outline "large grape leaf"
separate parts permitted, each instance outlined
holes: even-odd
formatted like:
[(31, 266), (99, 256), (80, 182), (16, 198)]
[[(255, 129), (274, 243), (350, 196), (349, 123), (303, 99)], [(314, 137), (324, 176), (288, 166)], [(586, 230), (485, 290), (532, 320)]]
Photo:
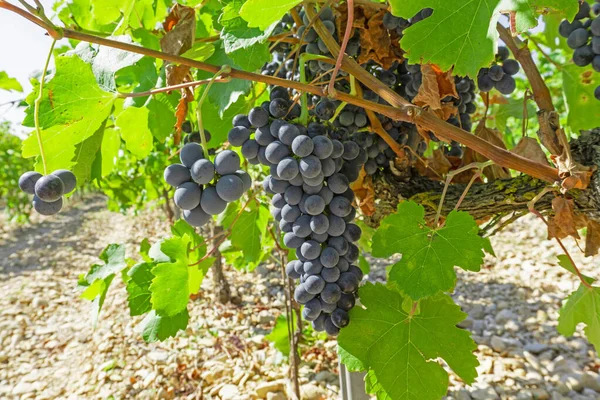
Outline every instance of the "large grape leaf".
[(302, 0), (248, 0), (242, 5), (240, 12), (240, 16), (247, 21), (249, 27), (257, 27), (262, 30), (266, 30), (271, 24), (279, 20), (292, 8), (299, 4)]
[[(468, 384), (473, 382), (477, 375), (476, 369), (478, 362), (473, 352), (477, 347), (467, 331), (456, 327), (466, 316), (448, 295), (440, 295), (420, 301), (418, 307), (406, 307), (412, 303), (408, 298), (380, 284), (367, 283), (358, 290), (362, 304), (366, 309), (357, 306), (350, 313), (350, 324), (340, 332), (338, 340), (341, 361), (351, 370), (371, 370), (371, 384), (377, 383), (388, 396), (395, 399), (434, 400), (440, 399), (446, 394), (448, 387), (448, 374), (436, 359), (441, 357), (454, 372)], [(411, 315), (411, 308), (415, 310)]]
[(21, 85), (16, 78), (10, 78), (6, 72), (2, 71), (0, 71), (0, 90), (15, 91), (22, 92), (23, 90), (22, 86)]
[(600, 86), (600, 74), (594, 72), (591, 67), (583, 68), (573, 64), (569, 64), (562, 67), (563, 91), (568, 113), (567, 124), (575, 134), (582, 130), (591, 129), (600, 126), (600, 104), (594, 95), (595, 88)]
[(113, 170), (116, 164), (121, 141), (120, 138), (120, 134), (118, 130), (113, 128), (104, 129), (100, 151), (101, 161), (101, 176), (104, 177), (110, 174)]
[(219, 22), (222, 26), (221, 35), (225, 50), (228, 54), (241, 49), (247, 49), (257, 44), (264, 43), (272, 33), (277, 24), (273, 23), (265, 30), (249, 27), (247, 22), (240, 15), (240, 9), (243, 3), (241, 0), (233, 0), (223, 7)]
[(577, 0), (417, 0), (413, 1), (391, 0), (392, 14), (406, 18), (410, 18), (424, 8), (432, 8), (434, 14), (405, 30), (401, 45), (410, 63), (423, 63), (436, 64), (445, 71), (453, 67), (456, 75), (468, 75), (474, 77), (480, 68), (488, 65), (493, 61), (498, 37), (496, 26), (501, 12), (515, 11), (520, 29), (525, 30), (536, 25), (536, 10), (547, 8), (557, 9), (572, 18), (577, 11)]
[(126, 143), (126, 147), (132, 154), (138, 158), (145, 158), (153, 150), (153, 136), (148, 126), (149, 118), (149, 110), (145, 107), (141, 108), (133, 107), (128, 107), (116, 118), (116, 125), (120, 130), (121, 136)]
[(564, 304), (560, 311), (557, 329), (563, 336), (569, 336), (573, 334), (576, 328), (579, 323), (584, 323), (586, 326), (584, 330), (589, 341), (598, 349), (600, 348), (600, 287), (595, 287), (589, 288), (580, 283), (578, 290), (572, 293)]
[(162, 341), (170, 337), (174, 337), (179, 330), (184, 330), (187, 326), (189, 319), (189, 314), (187, 308), (174, 316), (162, 316), (154, 310), (150, 311), (142, 321), (138, 327), (141, 332), (142, 336), (146, 342), (151, 342)]
[(109, 287), (116, 274), (120, 272), (128, 266), (125, 260), (125, 246), (117, 244), (109, 244), (102, 252), (99, 257), (103, 264), (93, 264), (89, 269), (88, 273), (79, 277), (79, 286), (85, 289), (80, 297), (92, 301), (92, 318), (93, 326), (95, 327)]
[(400, 203), (397, 212), (385, 218), (373, 238), (373, 256), (378, 257), (388, 257), (397, 253), (403, 254), (401, 260), (392, 267), (389, 278), (389, 283), (415, 300), (435, 294), (440, 291), (447, 291), (453, 289), (456, 279), (455, 266), (472, 271), (478, 271), (483, 261), (485, 242), (478, 234), (478, 227), (474, 219), (466, 212), (453, 211), (449, 214), (443, 227), (436, 229), (429, 228), (424, 219), (425, 212), (422, 206), (410, 201)]
[(152, 308), (161, 316), (173, 317), (186, 310), (189, 297), (189, 270), (188, 247), (190, 243), (190, 237), (185, 235), (182, 237), (174, 237), (163, 240), (156, 245), (151, 250), (151, 256), (158, 264), (151, 270), (155, 277), (150, 285)]

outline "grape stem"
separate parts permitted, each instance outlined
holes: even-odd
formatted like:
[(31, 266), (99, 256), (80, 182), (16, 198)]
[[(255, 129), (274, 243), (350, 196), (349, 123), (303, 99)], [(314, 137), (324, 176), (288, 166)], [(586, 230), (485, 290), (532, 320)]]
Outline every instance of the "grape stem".
[[(549, 192), (555, 191), (557, 188), (554, 186), (550, 187), (546, 187), (537, 195), (530, 201), (527, 203), (528, 209), (531, 213), (535, 215), (542, 220), (547, 227), (549, 227), (548, 223), (544, 216), (538, 211), (535, 208), (535, 203), (545, 195)], [(581, 283), (589, 289), (593, 289), (592, 285), (589, 284), (586, 279), (585, 279), (576, 265), (572, 257), (560, 238), (556, 236), (554, 237), (571, 263), (575, 272)]]
[(340, 49), (332, 75), (331, 79), (328, 86), (328, 95), (335, 96), (335, 79), (341, 67), (344, 57), (348, 42), (352, 31), (354, 19), (354, 0), (347, 0), (347, 19), (345, 31), (342, 43), (341, 44)]
[[(340, 92), (336, 92), (336, 99), (385, 115), (395, 120), (415, 123), (427, 129), (460, 143), (491, 160), (503, 167), (513, 169), (544, 181), (553, 183), (560, 179), (557, 169), (528, 159), (501, 148), (444, 121), (435, 115), (409, 103), (349, 58), (345, 57), (341, 67), (351, 74), (384, 99), (394, 105), (393, 107), (369, 101)], [(221, 67), (183, 57), (177, 56), (131, 44), (87, 34), (63, 28), (61, 37), (102, 45), (152, 57), (214, 73), (218, 72)], [(325, 97), (323, 88), (316, 86), (260, 74), (243, 71), (232, 68), (230, 76), (236, 79), (241, 79), (281, 86), (306, 92)], [(0, 0), (0, 7), (17, 14), (51, 33), (53, 27), (34, 15), (4, 0)], [(339, 47), (320, 20), (316, 20), (315, 28), (326, 44), (334, 50), (332, 54), (339, 55)], [(316, 15), (309, 2), (307, 10), (309, 17)]]
[(196, 109), (198, 125), (201, 141), (202, 146), (205, 159), (209, 160), (209, 156), (207, 144), (206, 137), (203, 125), (202, 112), (202, 105), (206, 98), (213, 83), (220, 77), (227, 75), (231, 72), (231, 67), (225, 64), (209, 81), (198, 102), (197, 101)]
[(228, 82), (232, 79), (227, 76), (215, 79), (208, 79), (184, 83), (151, 90), (143, 92), (131, 93), (118, 92), (117, 97), (122, 98), (134, 98), (145, 97), (153, 95), (191, 87), (200, 86), (205, 84), (209, 84), (212, 80), (213, 83), (224, 83)]
[(54, 39), (50, 47), (45, 63), (40, 81), (39, 88), (39, 93), (34, 103), (34, 119), (36, 135), (38, 144), (43, 167), (44, 175), (47, 175), (47, 164), (44, 150), (43, 145), (41, 129), (39, 119), (40, 108), (43, 97), (43, 91), (45, 80), (47, 73), (52, 54), (56, 43), (56, 39)]

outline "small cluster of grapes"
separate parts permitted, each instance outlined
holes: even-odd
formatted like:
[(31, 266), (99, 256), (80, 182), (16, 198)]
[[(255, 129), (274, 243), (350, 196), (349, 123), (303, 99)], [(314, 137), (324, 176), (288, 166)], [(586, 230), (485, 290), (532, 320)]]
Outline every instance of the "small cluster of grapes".
[(501, 93), (505, 95), (510, 95), (516, 90), (516, 83), (513, 77), (515, 75), (520, 71), (520, 64), (515, 60), (510, 58), (509, 49), (501, 45), (496, 56), (496, 62), (489, 68), (482, 68), (478, 74), (478, 86), (481, 92), (488, 92), (495, 88)]
[(35, 171), (30, 171), (23, 173), (19, 179), (19, 185), (20, 189), (29, 194), (33, 194), (33, 207), (39, 214), (47, 216), (57, 214), (61, 209), (63, 205), (63, 196), (73, 191), (77, 184), (76, 176), (69, 170), (62, 169), (54, 171), (50, 174), (45, 176)]
[(171, 164), (164, 170), (164, 178), (167, 183), (175, 187), (174, 202), (183, 212), (183, 219), (192, 226), (197, 227), (203, 226), (210, 220), (212, 215), (217, 215), (224, 211), (228, 203), (238, 200), (246, 192), (250, 189), (252, 182), (248, 173), (240, 169), (240, 158), (234, 151), (225, 150), (216, 154), (214, 163), (204, 157), (203, 149), (199, 144), (192, 142), (183, 146), (180, 153), (181, 164)]
[(356, 158), (360, 150), (354, 141), (343, 142), (328, 137), (330, 130), (320, 122), (312, 122), (306, 127), (292, 123), (271, 110), (273, 104), (290, 96), (284, 88), (275, 87), (271, 90), (269, 107), (256, 107), (247, 115), (235, 116), (228, 140), (233, 146), (242, 146), (242, 154), (250, 160), (270, 167), (270, 174), (263, 182), (265, 190), (273, 195), (271, 212), (281, 229), (285, 246), (296, 249), (297, 260), (288, 263), (285, 270), (290, 278), (301, 279), (294, 296), (297, 303), (304, 304), (303, 317), (312, 322), (314, 329), (334, 335), (349, 322), (348, 311), (355, 304), (355, 294), (363, 275), (361, 269), (351, 264), (357, 261), (359, 253), (358, 247), (354, 244), (360, 237), (361, 229), (352, 223), (357, 212), (352, 204), (354, 197), (347, 171), (348, 162)]
[[(192, 125), (190, 121), (185, 121), (182, 125), (182, 131), (186, 134), (183, 139), (183, 143), (186, 144), (191, 142), (201, 144), (201, 137), (199, 131), (193, 131)], [(211, 140), (211, 136), (210, 131), (204, 130), (205, 139), (207, 143)], [(210, 148), (209, 153), (211, 149)]]
[(389, 31), (395, 32), (398, 36), (402, 36), (404, 30), (414, 24), (427, 18), (433, 14), (433, 9), (429, 8), (425, 8), (419, 12), (412, 18), (407, 20), (403, 18), (394, 16), (390, 13), (385, 14), (383, 18), (383, 26)]
[[(597, 72), (600, 72), (600, 0), (596, 0), (596, 4), (591, 8), (589, 4), (584, 0), (580, 5), (579, 10), (572, 23), (567, 20), (563, 20), (559, 27), (559, 34), (567, 39), (567, 43), (570, 48), (574, 50), (573, 61), (577, 66), (584, 67), (592, 64), (593, 69)], [(600, 85), (595, 90), (595, 95), (596, 99), (600, 100)]]

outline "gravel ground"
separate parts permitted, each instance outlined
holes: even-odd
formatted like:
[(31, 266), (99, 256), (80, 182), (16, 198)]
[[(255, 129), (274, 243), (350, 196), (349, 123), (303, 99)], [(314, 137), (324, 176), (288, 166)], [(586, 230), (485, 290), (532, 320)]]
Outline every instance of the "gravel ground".
[[(143, 399), (166, 398), (246, 399), (250, 398), (285, 399), (287, 367), (285, 360), (265, 338), (284, 308), (280, 269), (272, 265), (262, 266), (252, 273), (242, 273), (225, 268), (225, 275), (242, 301), (240, 305), (218, 303), (213, 293), (210, 272), (199, 296), (190, 308), (190, 327), (175, 338), (163, 343), (145, 344), (135, 329), (141, 318), (128, 317), (124, 287), (116, 278), (96, 329), (90, 326), (90, 304), (78, 298), (77, 276), (87, 270), (108, 243), (127, 243), (130, 255), (134, 253), (142, 238), (156, 239), (168, 233), (168, 224), (159, 211), (149, 211), (135, 217), (107, 212), (102, 198), (90, 198), (83, 203), (73, 202), (56, 219), (36, 219), (22, 227), (12, 225), (0, 218), (0, 386), (0, 398), (39, 399), (70, 398), (130, 398)], [(577, 286), (576, 279), (556, 265), (557, 245), (544, 239), (544, 229), (537, 219), (526, 217), (491, 239), (498, 258), (487, 257), (483, 271), (477, 274), (460, 272), (455, 299), (470, 316), (461, 326), (472, 331), (478, 344), (479, 374), (476, 384), (468, 388), (451, 373), (449, 399), (600, 399), (599, 361), (594, 350), (578, 331), (574, 337), (564, 338), (556, 332), (557, 312), (563, 298)], [(300, 371), (303, 399), (333, 399), (338, 397), (337, 363), (334, 340), (315, 342), (306, 347)], [(569, 248), (583, 271), (594, 276), (594, 259), (584, 259), (574, 242), (569, 240)], [(370, 280), (382, 280), (389, 261), (374, 263)]]

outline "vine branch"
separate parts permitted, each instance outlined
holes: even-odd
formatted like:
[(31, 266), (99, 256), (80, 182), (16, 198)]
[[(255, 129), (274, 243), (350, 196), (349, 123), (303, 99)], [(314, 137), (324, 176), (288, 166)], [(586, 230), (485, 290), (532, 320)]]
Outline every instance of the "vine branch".
[[(131, 93), (118, 92), (117, 97), (122, 98), (132, 98), (145, 97), (153, 95), (172, 91), (186, 88), (199, 86), (210, 83), (212, 79), (207, 79), (203, 80), (195, 81), (155, 89), (143, 92)], [(213, 83), (224, 83), (228, 82), (232, 79), (224, 75), (224, 77), (213, 79)]]
[[(343, 69), (353, 75), (395, 107), (382, 105), (340, 92), (335, 94), (336, 99), (385, 115), (395, 120), (414, 123), (443, 136), (454, 140), (472, 149), (501, 166), (519, 171), (548, 182), (556, 182), (559, 178), (557, 169), (530, 160), (500, 148), (472, 134), (441, 120), (433, 114), (412, 105), (369, 73), (348, 57), (344, 55), (342, 65)], [(144, 55), (195, 68), (215, 74), (220, 70), (218, 66), (146, 48), (136, 45), (99, 37), (64, 28), (62, 37), (106, 46)], [(272, 85), (277, 85), (302, 91), (325, 97), (324, 89), (317, 86), (239, 70), (232, 68), (230, 76), (234, 78), (260, 82)], [(54, 28), (43, 20), (11, 4), (4, 0), (0, 0), (0, 7), (16, 13), (44, 29), (50, 33)], [(315, 20), (315, 28), (335, 56), (339, 55), (339, 47), (320, 20)], [(313, 8), (309, 6), (306, 11), (311, 19), (316, 14)]]

